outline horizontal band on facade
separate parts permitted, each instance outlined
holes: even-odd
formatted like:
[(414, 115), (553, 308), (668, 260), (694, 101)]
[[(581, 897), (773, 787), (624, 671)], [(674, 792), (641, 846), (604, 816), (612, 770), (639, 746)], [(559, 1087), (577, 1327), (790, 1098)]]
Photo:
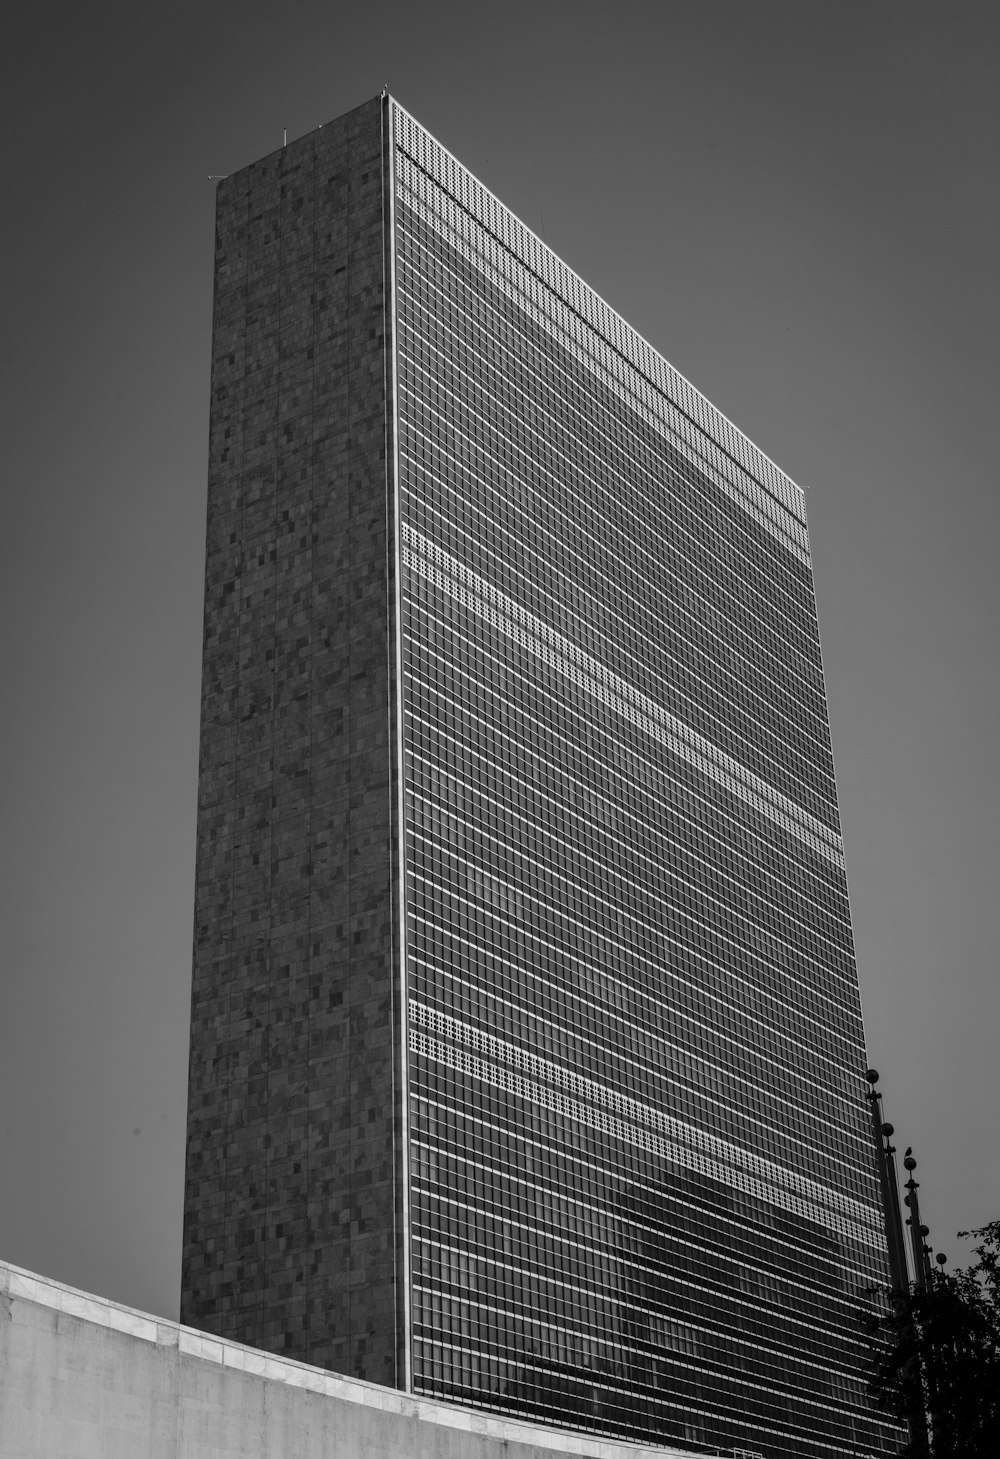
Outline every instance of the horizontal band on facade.
[[(820, 1226), (834, 1226), (855, 1240), (882, 1247), (877, 1210), (739, 1147), (677, 1118), (423, 1004), (410, 999), (411, 1048), (446, 1064), (472, 1072), (494, 1084), (513, 1078), (521, 1080), (525, 1097), (559, 1110), (582, 1123), (602, 1128), (633, 1144), (640, 1144), (692, 1169), (698, 1169), (720, 1181), (738, 1184), (745, 1192), (806, 1217)], [(433, 1035), (441, 1034), (462, 1047), (443, 1043)], [(467, 1048), (483, 1056), (480, 1060), (463, 1052)], [(569, 1090), (569, 1098), (555, 1091)], [(656, 1143), (646, 1145), (647, 1136)]]
[(707, 775), (790, 832), (842, 871), (845, 866), (841, 838), (809, 813), (756, 776), (644, 694), (437, 546), (403, 523), (403, 563), (429, 579), (508, 636), (537, 655), (610, 708), (630, 720)]

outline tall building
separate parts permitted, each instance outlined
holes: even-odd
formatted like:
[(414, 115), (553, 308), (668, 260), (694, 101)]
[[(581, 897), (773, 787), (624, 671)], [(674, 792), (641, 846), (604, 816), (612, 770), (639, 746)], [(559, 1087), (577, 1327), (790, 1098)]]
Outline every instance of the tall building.
[(885, 1249), (863, 1093), (864, 1048), (802, 492), (387, 95), (228, 177), (219, 185), (195, 960), (182, 1322), (403, 1389), (608, 1434), (801, 1459), (891, 1452), (896, 1432), (867, 1409), (855, 1313), (865, 1287), (885, 1281)]

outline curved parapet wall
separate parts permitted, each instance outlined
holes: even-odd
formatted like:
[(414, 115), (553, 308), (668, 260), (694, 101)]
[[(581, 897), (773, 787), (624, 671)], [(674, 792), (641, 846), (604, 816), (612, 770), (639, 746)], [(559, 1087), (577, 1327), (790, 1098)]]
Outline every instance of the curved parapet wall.
[(682, 1451), (613, 1441), (539, 1427), (525, 1422), (412, 1396), (225, 1341), (0, 1263), (0, 1459), (93, 1459), (205, 1459), (353, 1459), (362, 1454), (387, 1459), (595, 1459), (686, 1459)]

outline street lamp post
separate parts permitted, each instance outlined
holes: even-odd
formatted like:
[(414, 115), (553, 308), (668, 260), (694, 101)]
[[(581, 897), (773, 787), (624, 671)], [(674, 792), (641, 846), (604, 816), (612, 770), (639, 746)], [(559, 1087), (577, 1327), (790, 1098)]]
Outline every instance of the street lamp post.
[[(917, 1381), (913, 1386), (907, 1422), (910, 1443), (918, 1454), (929, 1456), (931, 1452), (924, 1392), (924, 1379), (917, 1348), (917, 1333), (909, 1310), (910, 1290), (898, 1181), (894, 1157), (896, 1148), (890, 1143), (895, 1128), (882, 1119), (881, 1094), (876, 1088), (879, 1072), (870, 1068), (865, 1075), (870, 1087), (868, 1094), (885, 1221), (891, 1282), (890, 1300), (897, 1319), (904, 1322), (917, 1366)], [(907, 1222), (911, 1228), (911, 1246), (916, 1284), (921, 1290), (926, 1286), (930, 1271), (928, 1249), (922, 1243), (927, 1230), (920, 1225), (916, 1196), (917, 1184), (910, 1174), (905, 1201), (912, 1213)], [(916, 1164), (909, 1147), (903, 1161), (910, 1173)]]
[(915, 1282), (920, 1290), (924, 1290), (928, 1286), (931, 1274), (930, 1251), (924, 1239), (929, 1233), (928, 1228), (920, 1224), (919, 1207), (917, 1192), (919, 1183), (915, 1181), (912, 1173), (917, 1163), (912, 1154), (912, 1147), (907, 1147), (903, 1163), (910, 1176), (905, 1187), (907, 1191), (904, 1201), (910, 1212), (905, 1223), (910, 1227), (911, 1245)]
[(878, 1070), (868, 1069), (866, 1077), (870, 1087), (868, 1094), (886, 1228), (892, 1290), (906, 1296), (910, 1292), (897, 1178), (894, 1158), (895, 1148), (889, 1142), (895, 1128), (882, 1120), (881, 1102), (882, 1096), (875, 1086), (879, 1078)]

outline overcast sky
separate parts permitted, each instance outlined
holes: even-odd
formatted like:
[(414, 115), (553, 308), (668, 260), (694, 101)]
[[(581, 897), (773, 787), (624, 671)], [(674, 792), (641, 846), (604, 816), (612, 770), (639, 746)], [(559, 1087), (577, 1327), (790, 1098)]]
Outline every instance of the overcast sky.
[(995, 4), (849, 0), (441, 3), (183, 0), (157, 4), (19, 4), (4, 33), (3, 435), (5, 557), (0, 1030), (0, 1258), (162, 1315), (177, 1316), (192, 904), (214, 204), (210, 174), (230, 172), (390, 86), (394, 95), (808, 492), (807, 501), (869, 1049), (902, 1143), (915, 1146), (932, 1243), (958, 1258), (955, 1230), (1000, 1217), (997, 1117), (998, 683), (997, 458), (1000, 7)]

